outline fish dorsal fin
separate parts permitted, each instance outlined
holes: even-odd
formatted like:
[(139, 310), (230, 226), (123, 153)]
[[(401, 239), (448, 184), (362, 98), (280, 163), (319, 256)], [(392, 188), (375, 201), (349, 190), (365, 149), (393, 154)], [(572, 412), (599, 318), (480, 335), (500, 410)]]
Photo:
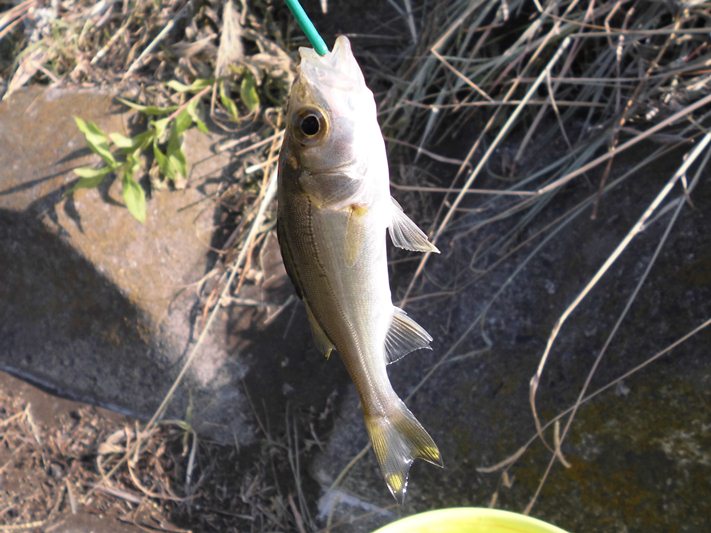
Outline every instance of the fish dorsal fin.
[(393, 313), (392, 322), (385, 339), (385, 351), (388, 364), (395, 362), (407, 354), (417, 349), (425, 348), (430, 349), (430, 343), (433, 339), (424, 328), (407, 315), (405, 311), (397, 307), (393, 307)]
[(393, 243), (397, 247), (412, 251), (439, 253), (439, 250), (429, 241), (427, 236), (403, 211), (400, 205), (392, 197), (392, 217), (389, 229), (390, 236)]
[(306, 301), (304, 301), (308, 318), (312, 332), (313, 337), (318, 350), (328, 359), (329, 359), (334, 346), (317, 321)]

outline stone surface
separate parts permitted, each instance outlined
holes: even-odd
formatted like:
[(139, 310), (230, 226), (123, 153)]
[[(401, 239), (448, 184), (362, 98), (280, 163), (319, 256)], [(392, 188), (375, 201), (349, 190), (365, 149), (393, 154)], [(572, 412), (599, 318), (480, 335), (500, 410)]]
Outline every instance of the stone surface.
[[(196, 337), (195, 325), (202, 309), (196, 295), (195, 285), (213, 267), (212, 246), (221, 247), (217, 234), (220, 211), (213, 198), (220, 181), (235, 163), (227, 154), (215, 154), (210, 148), (216, 137), (189, 132), (185, 146), (189, 161), (195, 162), (188, 188), (180, 191), (166, 190), (152, 192), (145, 226), (134, 220), (123, 206), (118, 182), (95, 190), (80, 190), (70, 198), (64, 195), (76, 178), (70, 170), (94, 162), (71, 116), (95, 121), (106, 131), (127, 132), (128, 117), (105, 94), (51, 89), (22, 92), (0, 105), (0, 362), (0, 368), (68, 397), (109, 407), (143, 418), (149, 417), (165, 395)], [(253, 409), (243, 391), (252, 390), (260, 407), (264, 401), (282, 413), (286, 390), (305, 388), (298, 380), (309, 380), (326, 371), (312, 352), (305, 324), (293, 305), (267, 323), (266, 318), (292, 294), (273, 236), (269, 236), (263, 255), (254, 258), (264, 270), (263, 282), (246, 285), (240, 296), (257, 305), (224, 307), (169, 411), (169, 416), (188, 420), (203, 433), (228, 442), (250, 443), (256, 435)], [(295, 399), (311, 406), (323, 401), (331, 389), (311, 386), (307, 395)], [(309, 360), (303, 372), (293, 358)]]
[[(339, 473), (368, 442), (355, 393), (344, 401), (332, 435), (310, 471), (321, 483), (320, 520), (334, 525), (330, 531), (367, 532), (398, 517), (441, 507), (493, 505), (521, 512), (535, 491), (551, 454), (537, 440), (503, 478), (497, 473), (484, 474), (476, 468), (493, 465), (513, 454), (536, 434), (528, 400), (528, 385), (556, 320), (624, 235), (681, 161), (680, 153), (635, 175), (629, 182), (603, 198), (597, 220), (591, 220), (589, 209), (561, 231), (507, 284), (532, 247), (516, 252), (476, 282), (469, 264), (484, 244), (507, 234), (519, 219), (506, 220), (473, 234), (463, 230), (503, 207), (481, 211), (487, 200), (471, 200), (466, 207), (475, 208), (442, 243), (442, 255), (430, 259), (426, 282), (407, 311), (434, 336), (433, 351), (415, 352), (388, 368), (395, 389), (405, 398), (450, 348), (454, 350), (407, 404), (438, 443), (444, 459), (444, 470), (419, 461), (413, 466), (406, 505), (398, 509), (388, 493), (370, 449), (335, 490), (329, 490)], [(709, 364), (711, 334), (707, 329), (662, 358), (581, 407), (562, 449), (571, 468), (555, 465), (531, 514), (572, 531), (703, 531), (711, 510), (711, 440), (711, 375)], [(654, 269), (593, 379), (590, 391), (607, 384), (711, 317), (711, 241), (708, 230), (711, 220), (711, 182), (706, 178), (692, 195), (694, 206), (685, 207)], [(657, 245), (669, 219), (669, 213), (647, 227), (562, 330), (544, 373), (538, 397), (544, 423), (573, 403), (597, 355)], [(582, 185), (556, 196), (519, 236), (510, 239), (509, 251), (596, 189)], [(644, 153), (638, 152), (617, 166), (617, 176)], [(476, 320), (500, 290), (481, 322)]]

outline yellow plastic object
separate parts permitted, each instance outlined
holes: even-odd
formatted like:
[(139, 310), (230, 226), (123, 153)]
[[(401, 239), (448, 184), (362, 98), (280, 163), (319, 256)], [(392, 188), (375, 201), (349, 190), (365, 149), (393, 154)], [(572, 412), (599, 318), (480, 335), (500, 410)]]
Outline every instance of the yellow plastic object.
[(496, 509), (482, 508), (463, 508), (442, 509), (413, 515), (387, 525), (379, 529), (373, 533), (567, 533), (563, 530), (540, 520), (516, 513)]

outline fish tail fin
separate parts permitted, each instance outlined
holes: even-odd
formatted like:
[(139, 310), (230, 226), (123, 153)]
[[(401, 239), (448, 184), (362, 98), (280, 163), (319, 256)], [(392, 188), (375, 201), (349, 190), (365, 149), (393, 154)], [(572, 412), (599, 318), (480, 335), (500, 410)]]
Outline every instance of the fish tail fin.
[(443, 467), (440, 453), (437, 446), (427, 432), (402, 401), (398, 399), (396, 408), (386, 415), (365, 415), (365, 422), (381, 471), (391, 493), (401, 505), (404, 501), (410, 467), (415, 458), (419, 458), (438, 466)]

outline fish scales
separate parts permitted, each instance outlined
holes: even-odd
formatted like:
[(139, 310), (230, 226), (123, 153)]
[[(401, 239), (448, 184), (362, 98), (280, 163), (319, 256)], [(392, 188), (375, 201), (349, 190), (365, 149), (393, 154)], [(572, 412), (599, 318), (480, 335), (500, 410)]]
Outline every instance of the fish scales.
[(336, 41), (333, 51), (320, 58), (312, 49), (302, 48), (299, 72), (290, 93), (285, 136), (280, 154), (278, 192), (278, 235), (285, 266), (298, 294), (304, 302), (316, 343), (327, 358), (334, 348), (339, 354), (358, 391), (367, 429), (386, 484), (393, 495), (400, 503), (404, 500), (410, 466), (416, 457), (441, 466), (441, 457), (435, 443), (393, 390), (386, 369), (387, 364), (418, 348), (428, 348), (432, 337), (403, 311), (393, 305), (388, 278), (386, 236), (388, 230), (395, 245), (409, 250), (437, 252), (426, 236), (402, 211), (399, 205), (390, 197), (388, 167), (383, 137), (377, 122), (375, 103), (352, 52), (347, 37), (341, 36)]

